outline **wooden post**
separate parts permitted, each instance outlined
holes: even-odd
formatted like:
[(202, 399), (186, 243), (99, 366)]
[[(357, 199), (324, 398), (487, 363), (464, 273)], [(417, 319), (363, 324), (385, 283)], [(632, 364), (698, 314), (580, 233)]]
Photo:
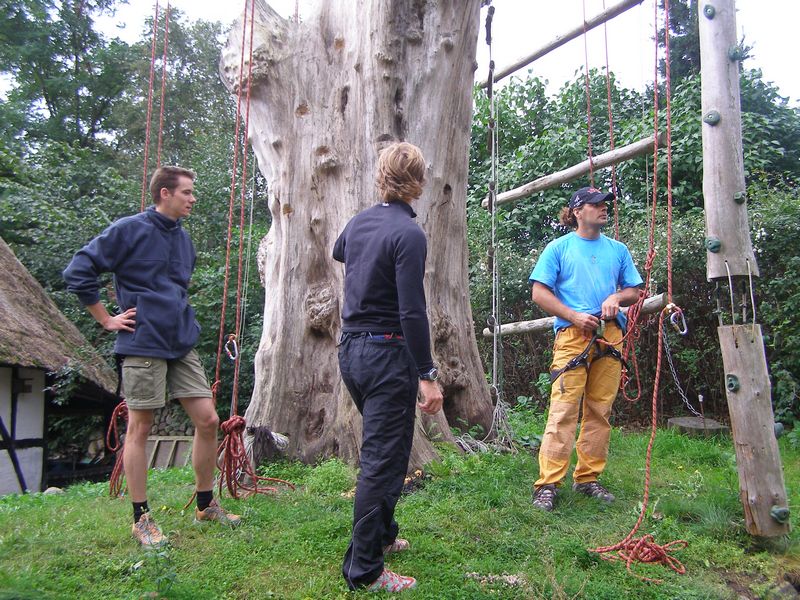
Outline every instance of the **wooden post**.
[(746, 528), (754, 536), (773, 537), (785, 535), (789, 530), (789, 523), (780, 523), (770, 515), (774, 507), (779, 510), (787, 508), (787, 495), (785, 490), (779, 450), (775, 436), (769, 379), (760, 326), (750, 324), (718, 327), (718, 331), (725, 369), (726, 389), (740, 481), (740, 497), (744, 511)]
[[(750, 239), (746, 206), (741, 129), (739, 75), (734, 0), (710, 0), (702, 6), (699, 23), (702, 71), (703, 151), (704, 180), (703, 185), (706, 219), (707, 277), (732, 287), (743, 281), (747, 286), (758, 273)], [(782, 536), (789, 532), (788, 511), (781, 461), (774, 430), (769, 378), (760, 326), (754, 323), (735, 325), (737, 309), (731, 308), (731, 325), (720, 325), (718, 332), (723, 359), (728, 403), (740, 482), (740, 493), (748, 532), (752, 535), (768, 537)]]

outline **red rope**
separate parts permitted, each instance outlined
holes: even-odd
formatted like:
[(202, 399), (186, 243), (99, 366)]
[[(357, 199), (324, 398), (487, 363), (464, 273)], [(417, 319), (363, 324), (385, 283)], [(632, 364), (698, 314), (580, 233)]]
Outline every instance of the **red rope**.
[(165, 27), (162, 64), (161, 92), (157, 152), (156, 168), (160, 167), (161, 161), (163, 130), (165, 95), (167, 72), (168, 41), (169, 35), (170, 0), (167, 0), (167, 7), (165, 13)]
[(232, 164), (231, 185), (229, 203), (224, 279), (216, 364), (215, 369), (215, 379), (212, 389), (216, 405), (216, 397), (220, 384), (221, 362), (225, 336), (224, 330), (226, 321), (227, 300), (230, 276), (230, 262), (233, 216), (233, 212), (236, 193), (238, 160), (239, 156), (239, 142), (241, 119), (241, 107), (245, 49), (247, 17), (247, 0), (245, 0), (243, 24), (240, 66), (238, 83), (234, 138), (234, 154)]
[[(233, 498), (238, 498), (243, 491), (247, 495), (258, 493), (274, 493), (279, 490), (273, 486), (261, 486), (262, 482), (280, 483), (294, 490), (296, 486), (285, 480), (257, 475), (247, 454), (243, 439), (243, 434), (246, 427), (245, 419), (237, 415), (233, 415), (220, 425), (225, 435), (223, 440), (218, 449), (217, 465), (220, 470), (220, 476), (218, 484), (219, 494), (225, 487)], [(243, 477), (247, 478), (248, 483), (243, 483)]]
[(157, 30), (159, 9), (158, 0), (155, 1), (155, 13), (153, 21), (153, 30), (151, 46), (151, 59), (149, 77), (147, 109), (143, 171), (140, 210), (144, 212), (147, 187), (147, 174), (151, 128), (153, 88), (155, 65), (156, 34)]
[[(248, 155), (245, 141), (245, 149), (242, 155), (242, 174), (241, 179), (243, 183), (240, 187), (240, 218), (239, 243), (235, 321), (235, 334), (237, 340), (241, 340), (242, 314), (241, 302), (243, 283), (243, 252), (244, 244), (246, 185), (247, 177)], [(247, 90), (245, 104), (245, 119), (244, 123), (245, 137), (249, 132), (250, 109), (253, 56), (254, 14), (254, 3), (251, 7), (251, 19), (249, 49), (250, 55), (248, 65)], [(231, 405), (231, 415), (238, 415), (238, 386), (241, 362), (239, 353), (237, 353), (234, 368), (234, 375)]]
[[(609, 124), (609, 131), (610, 151), (615, 150), (614, 125), (611, 86), (608, 49), (607, 22), (604, 22), (604, 39), (606, 72), (607, 106)], [(611, 168), (614, 218), (614, 223), (615, 239), (619, 241), (619, 212), (617, 192), (617, 179), (616, 164), (612, 164)], [(605, 12), (605, 0), (603, 0), (603, 9)]]
[(590, 185), (594, 188), (594, 169), (592, 143), (591, 120), (591, 110), (590, 87), (589, 71), (588, 48), (586, 22), (586, 9), (585, 0), (583, 2), (583, 34), (585, 61), (585, 93), (587, 108), (587, 137), (588, 155), (590, 174)]
[(664, 0), (665, 23), (664, 27), (665, 35), (665, 80), (667, 143), (667, 251), (666, 259), (667, 271), (667, 294), (668, 302), (672, 302), (673, 295), (672, 268), (672, 211), (673, 207), (672, 180), (672, 154), (671, 149), (672, 145), (671, 130), (671, 85), (669, 33), (670, 29), (669, 10), (669, 0)]
[[(642, 580), (660, 583), (661, 580), (642, 576), (633, 572), (631, 567), (634, 562), (661, 564), (680, 574), (686, 573), (685, 566), (669, 553), (689, 546), (686, 540), (676, 540), (663, 545), (657, 544), (652, 535), (647, 534), (639, 538), (634, 538), (646, 515), (650, 493), (652, 453), (657, 430), (658, 407), (657, 403), (664, 346), (664, 320), (675, 310), (680, 310), (672, 304), (671, 231), (672, 222), (671, 145), (669, 54), (669, 0), (665, 0), (666, 74), (667, 116), (667, 191), (668, 202), (667, 231), (668, 305), (659, 314), (658, 349), (651, 403), (651, 430), (646, 453), (644, 492), (641, 511), (635, 525), (623, 540), (614, 545), (595, 548), (590, 550), (600, 554), (601, 558), (608, 560), (618, 560), (626, 563), (627, 570)], [(654, 167), (652, 212), (648, 255), (645, 266), (647, 274), (646, 289), (649, 284), (655, 253), (654, 237), (657, 199), (658, 109), (658, 48), (656, 44), (656, 65), (654, 91), (654, 119), (656, 139), (654, 146)], [(629, 312), (634, 328), (639, 319), (644, 293)], [(625, 350), (633, 351), (636, 336), (632, 336)], [(658, 14), (657, 3), (654, 3), (656, 12), (655, 24), (657, 32)], [(638, 378), (638, 368), (634, 356), (634, 363)], [(642, 387), (639, 382), (639, 396)]]
[(119, 433), (119, 427), (118, 422), (121, 418), (127, 426), (128, 419), (128, 408), (126, 403), (123, 399), (115, 408), (112, 414), (106, 437), (106, 445), (108, 450), (116, 454), (115, 464), (112, 470), (109, 483), (109, 492), (112, 497), (117, 497), (121, 495), (124, 488), (123, 484), (124, 478), (123, 451), (124, 444)]
[[(247, 454), (243, 438), (246, 425), (245, 419), (238, 415), (238, 389), (241, 360), (238, 351), (234, 357), (234, 374), (230, 418), (220, 425), (225, 437), (218, 448), (217, 465), (220, 471), (219, 491), (226, 487), (232, 497), (238, 497), (243, 490), (247, 494), (276, 492), (277, 488), (270, 486), (261, 486), (262, 481), (280, 483), (294, 489), (293, 485), (286, 481), (257, 475)], [(226, 262), (222, 312), (220, 320), (220, 334), (217, 357), (216, 378), (213, 389), (215, 402), (220, 383), (219, 376), (224, 333), (225, 317), (230, 271), (230, 253), (236, 185), (240, 127), (245, 47), (247, 28), (248, 2), (245, 0), (237, 104), (234, 159), (229, 206), (228, 231), (226, 250)], [(241, 301), (243, 282), (243, 257), (245, 214), (245, 186), (241, 185), (238, 267), (236, 301), (235, 340), (241, 339), (242, 316), (241, 311)], [(246, 137), (249, 130), (254, 34), (255, 0), (251, 0), (250, 17), (249, 55), (244, 127)], [(247, 167), (247, 151), (242, 152), (242, 181), (246, 181)], [(249, 483), (243, 482), (244, 477)]]
[(639, 538), (634, 538), (644, 519), (648, 507), (651, 478), (651, 468), (652, 454), (657, 428), (657, 402), (663, 353), (663, 332), (664, 320), (669, 315), (670, 307), (662, 310), (659, 320), (659, 340), (657, 360), (651, 406), (651, 431), (646, 453), (644, 493), (641, 510), (635, 525), (623, 540), (613, 545), (594, 548), (588, 550), (597, 553), (605, 560), (619, 560), (625, 562), (628, 570), (641, 580), (660, 583), (661, 580), (645, 577), (632, 572), (631, 566), (634, 562), (663, 564), (681, 575), (686, 572), (683, 564), (668, 554), (673, 550), (686, 547), (689, 543), (684, 540), (678, 540), (662, 545), (655, 543), (652, 535), (646, 535)]

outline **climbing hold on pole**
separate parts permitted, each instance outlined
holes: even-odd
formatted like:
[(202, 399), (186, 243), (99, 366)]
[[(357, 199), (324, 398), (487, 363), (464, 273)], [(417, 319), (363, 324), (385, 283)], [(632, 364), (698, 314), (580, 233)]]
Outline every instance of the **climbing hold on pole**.
[(734, 393), (738, 392), (740, 389), (740, 384), (739, 380), (737, 376), (733, 374), (726, 374), (726, 387), (727, 391)]
[(770, 516), (779, 523), (784, 524), (789, 523), (790, 511), (788, 507), (782, 506), (772, 505), (770, 512)]
[(733, 62), (740, 62), (745, 58), (745, 54), (744, 50), (741, 45), (737, 44), (730, 47), (728, 51), (728, 55), (729, 59)]
[(716, 11), (715, 7), (709, 4), (708, 4), (704, 6), (703, 12), (706, 17), (710, 20), (714, 18), (716, 13)]
[(714, 126), (718, 124), (721, 120), (721, 116), (719, 112), (714, 110), (711, 110), (703, 116), (703, 121), (708, 124)]
[(745, 203), (747, 198), (746, 193), (745, 191), (738, 191), (734, 193), (733, 198), (736, 203), (741, 205)]
[(708, 251), (714, 253), (718, 253), (721, 249), (721, 239), (714, 237), (707, 237), (705, 241), (705, 245)]

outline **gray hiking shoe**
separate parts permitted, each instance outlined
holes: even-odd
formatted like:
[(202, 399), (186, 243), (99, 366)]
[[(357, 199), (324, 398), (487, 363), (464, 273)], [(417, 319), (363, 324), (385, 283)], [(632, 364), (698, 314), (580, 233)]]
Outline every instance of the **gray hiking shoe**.
[(534, 490), (532, 503), (535, 508), (548, 512), (551, 512), (554, 508), (555, 501), (557, 496), (557, 490), (555, 485), (551, 484), (541, 486)]
[(592, 482), (580, 483), (573, 483), (573, 490), (584, 495), (609, 503), (613, 502), (615, 499), (614, 495), (610, 493), (607, 489), (596, 481), (590, 481)]

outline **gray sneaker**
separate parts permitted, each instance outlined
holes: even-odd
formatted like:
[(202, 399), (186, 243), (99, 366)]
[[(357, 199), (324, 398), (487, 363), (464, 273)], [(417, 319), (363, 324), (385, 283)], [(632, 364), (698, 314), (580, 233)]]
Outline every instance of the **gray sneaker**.
[(584, 495), (609, 503), (613, 502), (616, 498), (608, 490), (596, 481), (590, 481), (592, 482), (580, 483), (573, 483), (573, 490)]
[(535, 508), (548, 512), (553, 511), (555, 502), (557, 495), (557, 490), (555, 485), (551, 484), (547, 484), (539, 487), (534, 490), (532, 503)]

